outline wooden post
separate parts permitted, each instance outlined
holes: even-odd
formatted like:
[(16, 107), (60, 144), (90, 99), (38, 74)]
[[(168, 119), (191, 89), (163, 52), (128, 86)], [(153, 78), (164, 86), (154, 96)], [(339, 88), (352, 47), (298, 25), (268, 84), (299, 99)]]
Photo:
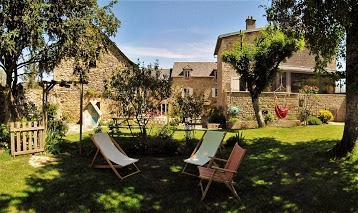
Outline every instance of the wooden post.
[(81, 148), (82, 140), (82, 133), (83, 117), (83, 112), (82, 114), (83, 108), (83, 75), (81, 71), (80, 76), (80, 83), (81, 87), (80, 92), (80, 135), (79, 152), (80, 156), (82, 152)]

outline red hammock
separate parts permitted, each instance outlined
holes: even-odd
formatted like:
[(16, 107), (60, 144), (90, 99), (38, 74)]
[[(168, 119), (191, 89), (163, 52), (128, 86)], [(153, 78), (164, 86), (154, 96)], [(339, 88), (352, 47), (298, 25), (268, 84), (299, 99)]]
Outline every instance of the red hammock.
[(280, 119), (282, 119), (286, 117), (288, 113), (288, 109), (286, 107), (282, 109), (275, 103), (275, 110), (276, 116)]

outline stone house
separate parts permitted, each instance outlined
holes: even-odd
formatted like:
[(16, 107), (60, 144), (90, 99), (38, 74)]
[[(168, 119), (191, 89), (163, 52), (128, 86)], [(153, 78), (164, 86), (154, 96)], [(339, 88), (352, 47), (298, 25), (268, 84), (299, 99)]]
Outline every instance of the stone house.
[[(291, 58), (280, 64), (280, 72), (270, 87), (262, 94), (260, 98), (262, 110), (274, 114), (274, 96), (277, 96), (281, 104), (286, 104), (290, 114), (294, 116), (298, 114), (300, 110), (302, 101), (299, 91), (305, 85), (318, 86), (320, 89), (318, 97), (311, 110), (316, 115), (320, 109), (326, 109), (331, 111), (335, 117), (335, 121), (344, 121), (345, 117), (345, 94), (336, 94), (335, 82), (328, 77), (323, 76), (319, 77), (312, 71), (315, 64), (314, 56), (310, 55), (309, 51), (306, 47), (305, 49), (294, 54)], [(217, 104), (223, 106), (227, 113), (233, 106), (238, 107), (241, 112), (237, 117), (245, 119), (252, 119), (254, 114), (249, 93), (247, 91), (245, 83), (240, 80), (240, 77), (230, 65), (222, 61), (222, 53), (226, 50), (232, 49), (234, 44), (238, 42), (251, 43), (264, 27), (256, 28), (256, 20), (250, 16), (246, 19), (246, 30), (219, 35), (217, 41), (214, 53), (217, 59), (217, 87), (218, 91), (217, 96)], [(335, 61), (328, 65), (327, 71), (336, 71), (336, 66)]]
[(176, 94), (179, 93), (183, 96), (188, 95), (203, 95), (205, 102), (205, 107), (207, 110), (210, 106), (217, 105), (217, 94), (218, 90), (217, 83), (217, 62), (174, 62), (171, 78), (173, 87)]
[[(88, 76), (88, 84), (83, 84), (83, 93), (84, 97), (83, 102), (83, 125), (98, 125), (99, 121), (109, 119), (116, 114), (116, 109), (115, 104), (111, 99), (104, 98), (103, 94), (105, 89), (105, 85), (112, 75), (113, 72), (120, 70), (127, 66), (131, 66), (135, 65), (132, 61), (128, 59), (124, 53), (118, 48), (114, 42), (111, 42), (107, 51), (100, 53), (98, 59), (91, 66)], [(80, 85), (70, 85), (70, 87), (61, 87), (57, 85), (54, 87), (49, 96), (49, 102), (58, 104), (59, 110), (58, 109), (60, 115), (69, 117), (70, 122), (78, 122), (80, 118)], [(54, 81), (79, 81), (79, 75), (73, 75), (73, 65), (71, 60), (63, 60), (54, 70)]]

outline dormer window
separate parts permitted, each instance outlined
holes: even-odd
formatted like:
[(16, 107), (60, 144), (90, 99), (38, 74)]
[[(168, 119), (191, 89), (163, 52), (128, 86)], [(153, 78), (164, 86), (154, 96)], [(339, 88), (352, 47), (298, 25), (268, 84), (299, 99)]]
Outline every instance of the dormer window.
[(214, 68), (213, 73), (216, 80), (217, 78), (217, 70), (215, 69)]
[(217, 69), (213, 69), (210, 74), (209, 76), (215, 77), (214, 78), (216, 82), (217, 78), (218, 72), (217, 74)]
[(184, 70), (184, 77), (185, 79), (189, 79), (190, 77), (190, 70)]

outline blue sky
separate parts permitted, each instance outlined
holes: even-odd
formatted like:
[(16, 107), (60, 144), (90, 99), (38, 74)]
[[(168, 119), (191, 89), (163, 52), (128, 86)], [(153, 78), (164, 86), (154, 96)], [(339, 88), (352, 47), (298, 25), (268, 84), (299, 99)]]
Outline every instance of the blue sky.
[[(267, 25), (264, 9), (258, 6), (270, 4), (268, 0), (257, 0), (245, 1), (239, 0), (223, 1), (203, 0), (199, 1), (185, 0), (120, 0), (113, 8), (114, 14), (121, 20), (121, 25), (115, 37), (111, 38), (128, 58), (135, 62), (139, 59), (146, 64), (153, 63), (157, 58), (161, 68), (171, 68), (176, 61), (216, 61), (213, 55), (218, 35), (234, 32), (245, 29), (245, 21), (248, 16), (253, 16), (256, 20), (256, 27)], [(99, 0), (100, 5), (106, 4), (110, 0)]]

